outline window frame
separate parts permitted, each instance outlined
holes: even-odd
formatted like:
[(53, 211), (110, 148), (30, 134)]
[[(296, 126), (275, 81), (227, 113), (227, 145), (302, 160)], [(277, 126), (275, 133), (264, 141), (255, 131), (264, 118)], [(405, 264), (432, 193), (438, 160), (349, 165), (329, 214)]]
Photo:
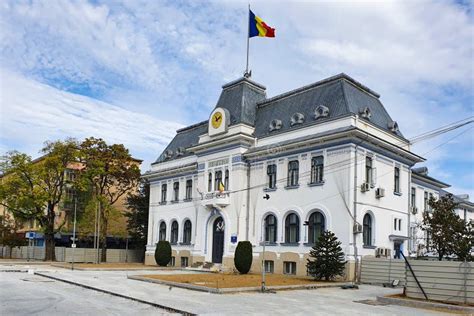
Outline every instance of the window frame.
[(222, 171), (220, 170), (216, 170), (214, 174), (214, 191), (218, 191), (219, 189), (219, 183), (222, 182)]
[(186, 245), (191, 244), (192, 238), (192, 224), (191, 220), (188, 219), (184, 221), (183, 228), (183, 241), (182, 243)]
[(411, 189), (410, 202), (412, 207), (416, 207), (416, 187), (411, 187)]
[(171, 227), (170, 244), (176, 244), (178, 243), (179, 233), (179, 225), (177, 221), (175, 220), (171, 223)]
[(179, 200), (179, 191), (180, 183), (179, 181), (175, 181), (173, 184), (173, 202), (178, 202)]
[(192, 195), (193, 181), (192, 179), (188, 179), (189, 180), (186, 180), (185, 196), (185, 200), (190, 200), (192, 199)]
[(295, 187), (299, 185), (299, 160), (292, 160), (288, 162), (288, 173), (287, 186), (290, 187)]
[(394, 167), (394, 193), (401, 193), (400, 186), (400, 178), (401, 176), (400, 171), (400, 167), (396, 167), (398, 166)]
[(273, 274), (274, 272), (274, 261), (272, 260), (264, 260), (264, 265), (265, 273), (268, 273)]
[[(316, 242), (321, 234), (326, 230), (326, 219), (324, 214), (320, 211), (313, 211), (309, 217), (308, 220), (308, 242), (312, 244), (316, 243)], [(319, 230), (319, 235), (315, 237), (315, 233)]]
[(324, 181), (324, 157), (323, 155), (319, 155), (317, 156), (313, 156), (311, 159), (311, 170), (310, 183), (313, 184), (323, 183)]
[(277, 168), (277, 165), (275, 164), (271, 164), (267, 165), (267, 184), (269, 189), (276, 189)]
[(229, 169), (226, 169), (224, 173), (224, 190), (227, 191), (229, 190)]
[(159, 227), (159, 233), (158, 240), (161, 241), (165, 241), (166, 239), (166, 229), (167, 229), (165, 221), (161, 221)]
[(373, 246), (373, 219), (371, 214), (367, 213), (366, 213), (363, 218), (363, 245), (366, 246)]
[[(276, 243), (278, 240), (278, 221), (275, 215), (273, 214), (269, 214), (265, 216), (264, 223), (264, 242), (272, 243)], [(270, 239), (270, 234), (272, 233), (271, 228), (273, 228), (273, 240)], [(273, 218), (274, 222), (273, 223), (269, 223), (269, 218)]]
[[(285, 243), (290, 244), (296, 244), (300, 242), (300, 219), (297, 213), (293, 212), (287, 215), (285, 219)], [(295, 234), (295, 240), (293, 240), (292, 235), (292, 227), (294, 227), (296, 231)], [(296, 218), (296, 223), (292, 223), (292, 218)]]
[(366, 183), (367, 183), (371, 184), (373, 179), (372, 180), (373, 174), (373, 158), (370, 156), (366, 156), (365, 165), (365, 177)]
[(161, 203), (165, 203), (167, 200), (167, 183), (163, 183), (161, 186)]
[[(287, 275), (296, 275), (296, 271), (297, 267), (296, 266), (296, 262), (292, 261), (284, 261), (283, 264), (283, 273)], [(287, 269), (287, 267), (290, 267), (290, 269)]]
[(213, 178), (212, 172), (209, 172), (208, 175), (208, 192), (212, 192), (212, 188)]

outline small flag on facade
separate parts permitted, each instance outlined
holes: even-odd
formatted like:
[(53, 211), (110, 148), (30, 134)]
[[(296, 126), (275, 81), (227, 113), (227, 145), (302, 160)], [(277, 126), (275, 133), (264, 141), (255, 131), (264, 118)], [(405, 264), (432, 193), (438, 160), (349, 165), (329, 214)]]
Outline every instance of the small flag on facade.
[(225, 187), (222, 182), (221, 180), (219, 183), (218, 189), (220, 193), (224, 192), (225, 191)]
[(275, 29), (267, 25), (261, 18), (257, 16), (249, 9), (249, 35), (248, 33), (249, 38), (257, 36), (262, 37), (275, 37)]

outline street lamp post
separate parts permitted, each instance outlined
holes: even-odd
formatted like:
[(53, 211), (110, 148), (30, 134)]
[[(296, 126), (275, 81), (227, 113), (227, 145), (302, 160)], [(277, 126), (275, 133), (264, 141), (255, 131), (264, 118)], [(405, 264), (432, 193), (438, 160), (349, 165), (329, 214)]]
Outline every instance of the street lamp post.
[(72, 246), (72, 262), (71, 269), (74, 270), (75, 253), (76, 243), (76, 224), (77, 206), (77, 194), (74, 194), (74, 214), (73, 233), (73, 242), (71, 248)]
[(262, 276), (261, 291), (264, 292), (265, 292), (266, 288), (265, 275), (265, 251), (266, 239), (265, 232), (264, 234), (263, 249), (262, 267)]

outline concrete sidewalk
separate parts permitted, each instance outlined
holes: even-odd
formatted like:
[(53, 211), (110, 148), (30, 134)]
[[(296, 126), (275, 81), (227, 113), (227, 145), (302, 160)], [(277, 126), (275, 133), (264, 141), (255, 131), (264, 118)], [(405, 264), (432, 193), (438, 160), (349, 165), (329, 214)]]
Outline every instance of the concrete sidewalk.
[(435, 311), (388, 305), (389, 306), (378, 306), (363, 304), (355, 301), (370, 300), (375, 300), (376, 296), (400, 293), (402, 289), (391, 289), (366, 285), (362, 285), (359, 290), (344, 290), (337, 288), (330, 288), (311, 290), (280, 291), (275, 294), (247, 293), (225, 294), (219, 295), (193, 291), (129, 279), (129, 275), (184, 273), (184, 271), (75, 271), (61, 269), (55, 270), (51, 268), (42, 271), (42, 273), (56, 278), (131, 297), (139, 300), (161, 305), (195, 314), (220, 314), (231, 315), (254, 314), (274, 314), (278, 315), (299, 314), (364, 315), (424, 315), (443, 314)]

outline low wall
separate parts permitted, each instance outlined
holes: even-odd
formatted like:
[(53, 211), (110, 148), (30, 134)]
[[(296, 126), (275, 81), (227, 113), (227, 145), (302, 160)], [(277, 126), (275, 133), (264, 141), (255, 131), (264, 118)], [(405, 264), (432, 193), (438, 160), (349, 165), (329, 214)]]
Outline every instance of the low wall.
[[(420, 284), (430, 300), (461, 303), (468, 304), (474, 304), (474, 262), (437, 261), (409, 260), (410, 264)], [(414, 298), (419, 298), (424, 299), (424, 295), (418, 286), (409, 269), (407, 275), (406, 296)]]
[(406, 283), (406, 273), (405, 264), (404, 260), (400, 259), (383, 258), (367, 257), (363, 257), (361, 261), (361, 271), (360, 282), (368, 284), (378, 284), (391, 283), (395, 280), (399, 280), (399, 286), (404, 286)]
[[(97, 258), (97, 250), (90, 248), (75, 248), (59, 247), (55, 247), (55, 257), (57, 262), (72, 262), (74, 257), (74, 262), (79, 263), (83, 263), (96, 262)], [(0, 257), (16, 259), (28, 259), (45, 260), (45, 247), (29, 247), (25, 246), (12, 248), (0, 246)], [(106, 256), (106, 262), (114, 263), (127, 262), (143, 262), (143, 252), (139, 250), (111, 249), (107, 249)], [(99, 250), (99, 257), (103, 251)]]

